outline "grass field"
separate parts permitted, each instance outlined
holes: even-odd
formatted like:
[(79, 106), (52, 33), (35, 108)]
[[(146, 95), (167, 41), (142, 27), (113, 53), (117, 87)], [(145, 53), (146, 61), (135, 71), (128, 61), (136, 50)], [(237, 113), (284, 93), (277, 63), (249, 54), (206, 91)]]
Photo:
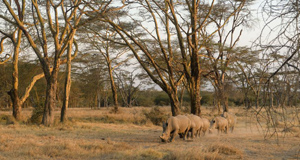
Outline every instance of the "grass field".
[[(96, 159), (147, 159), (184, 160), (205, 159), (209, 160), (218, 159), (247, 159), (251, 160), (282, 159), (300, 159), (300, 133), (299, 124), (285, 132), (280, 132), (284, 129), (278, 128), (278, 136), (266, 139), (252, 112), (237, 108), (231, 110), (238, 116), (238, 122), (234, 132), (226, 134), (217, 134), (217, 130), (211, 134), (207, 134), (199, 138), (191, 139), (184, 141), (177, 136), (174, 143), (162, 143), (159, 138), (162, 133), (162, 127), (154, 125), (149, 119), (146, 119), (143, 113), (150, 112), (151, 108), (121, 108), (121, 112), (117, 114), (111, 114), (109, 108), (102, 108), (98, 110), (86, 109), (68, 109), (69, 122), (65, 124), (61, 124), (57, 121), (53, 127), (45, 127), (41, 125), (27, 124), (26, 120), (31, 116), (31, 109), (23, 110), (24, 122), (17, 123), (10, 119), (11, 111), (0, 111), (0, 159)], [(214, 116), (209, 109), (203, 108), (203, 116), (210, 119)], [(166, 114), (170, 114), (170, 109), (163, 106), (160, 110)], [(57, 111), (57, 120), (59, 115), (59, 111)]]

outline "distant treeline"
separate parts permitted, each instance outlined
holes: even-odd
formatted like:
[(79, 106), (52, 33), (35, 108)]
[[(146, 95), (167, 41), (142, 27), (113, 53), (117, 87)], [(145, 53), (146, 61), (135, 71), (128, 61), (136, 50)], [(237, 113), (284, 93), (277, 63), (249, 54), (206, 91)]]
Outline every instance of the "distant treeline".
[[(113, 105), (112, 93), (106, 81), (105, 77), (99, 77), (100, 73), (96, 74), (97, 70), (91, 69), (92, 70), (87, 70), (79, 74), (77, 70), (73, 70), (72, 77), (72, 84), (70, 98), (70, 103), (69, 107), (73, 108), (88, 107), (92, 108), (103, 107), (108, 107)], [(135, 92), (128, 94), (132, 89), (127, 86), (122, 88), (119, 84), (118, 89), (118, 99), (120, 106), (124, 107), (133, 106), (163, 106), (170, 105), (170, 100), (168, 96), (165, 92), (153, 89), (149, 89), (145, 90), (143, 85), (139, 85), (138, 88), (135, 88)], [(11, 76), (12, 68), (10, 63), (0, 65), (0, 108), (11, 108), (11, 101), (9, 96), (7, 93), (11, 88)], [(24, 93), (27, 86), (30, 82), (33, 76), (42, 72), (35, 62), (30, 62), (20, 61), (19, 67), (20, 69), (20, 79), (19, 92), (21, 96)], [(32, 107), (42, 106), (45, 100), (45, 86), (46, 80), (43, 78), (36, 83), (31, 92), (29, 97), (23, 105), (24, 108), (34, 106)], [(214, 105), (215, 96), (213, 92), (209, 91), (202, 91), (201, 96), (202, 96), (201, 103), (203, 105)], [(229, 105), (243, 105), (243, 96), (238, 96), (238, 92), (230, 92), (232, 98), (229, 98)], [(179, 92), (178, 96), (181, 102), (181, 106), (190, 106), (190, 99), (187, 90), (183, 92)], [(61, 99), (63, 92), (63, 83), (59, 83), (59, 88), (57, 92), (57, 107), (61, 107), (62, 103)], [(64, 75), (61, 71), (59, 78), (60, 78), (59, 82), (63, 82)]]
[[(76, 68), (72, 72), (72, 84), (70, 98), (70, 103), (69, 107), (78, 108), (83, 107), (96, 108), (113, 106), (112, 92), (107, 79), (102, 72), (105, 72), (103, 68), (101, 70), (93, 68), (85, 70)], [(118, 97), (119, 105), (123, 107), (136, 106), (165, 106), (170, 105), (170, 100), (168, 96), (165, 92), (153, 89), (144, 89), (146, 84), (142, 84), (135, 86), (123, 85), (131, 83), (125, 78), (123, 79), (118, 79), (115, 81), (123, 81), (118, 83)], [(11, 88), (11, 76), (12, 68), (10, 63), (0, 65), (0, 108), (11, 108), (11, 101), (9, 96), (7, 93)], [(227, 87), (228, 99), (228, 106), (255, 106), (256, 102), (255, 95), (248, 93), (247, 98), (242, 90), (232, 85), (232, 86)], [(27, 86), (30, 82), (33, 76), (43, 72), (37, 67), (38, 63), (32, 62), (20, 61), (20, 77), (19, 92), (22, 96)], [(42, 77), (35, 85), (30, 93), (30, 95), (22, 107), (32, 107), (43, 106), (45, 99), (45, 86), (46, 81)], [(216, 94), (212, 91), (201, 91), (201, 105), (216, 106)], [(190, 97), (185, 89), (183, 92), (179, 91), (178, 94), (181, 106), (190, 106)], [(285, 99), (285, 105), (291, 106), (292, 105), (298, 105), (300, 101), (296, 94), (289, 96)], [(58, 108), (62, 106), (63, 83), (59, 83), (59, 87), (57, 93), (57, 106)], [(273, 105), (280, 105), (284, 92), (273, 92)], [(270, 102), (264, 100), (263, 94), (258, 101), (259, 105), (269, 105)], [(63, 82), (64, 73), (60, 71), (59, 78), (59, 82)]]

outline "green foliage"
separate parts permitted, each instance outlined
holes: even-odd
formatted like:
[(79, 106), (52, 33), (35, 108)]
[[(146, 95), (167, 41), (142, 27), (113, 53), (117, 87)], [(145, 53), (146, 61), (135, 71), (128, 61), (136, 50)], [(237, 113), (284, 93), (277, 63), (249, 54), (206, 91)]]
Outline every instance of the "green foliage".
[(154, 125), (161, 125), (162, 123), (162, 122), (166, 120), (168, 116), (163, 112), (161, 111), (159, 107), (156, 107), (152, 108), (150, 112), (144, 111), (143, 110), (145, 117), (146, 115), (146, 118), (150, 120)]
[(158, 94), (157, 92), (155, 99), (154, 98), (155, 105), (160, 106), (165, 106), (170, 104), (170, 100), (168, 96), (165, 92), (159, 92)]
[(203, 105), (213, 105), (213, 97), (214, 99), (213, 95), (214, 97), (213, 93), (209, 92), (202, 92), (202, 96), (201, 103)]
[(140, 96), (137, 97), (135, 101), (136, 101), (135, 104), (139, 106), (150, 107), (155, 105), (154, 98), (151, 94), (151, 96), (148, 95), (148, 96), (142, 92)]

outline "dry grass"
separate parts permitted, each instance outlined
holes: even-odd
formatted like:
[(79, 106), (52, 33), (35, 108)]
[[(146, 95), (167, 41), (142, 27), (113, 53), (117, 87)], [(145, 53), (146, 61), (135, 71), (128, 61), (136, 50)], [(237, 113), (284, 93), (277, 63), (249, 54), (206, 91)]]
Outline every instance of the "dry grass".
[[(280, 139), (279, 144), (277, 139), (273, 138), (265, 140), (263, 135), (257, 126), (256, 121), (252, 116), (250, 112), (237, 107), (231, 110), (238, 115), (238, 122), (234, 133), (230, 134), (208, 134), (204, 137), (197, 138), (192, 140), (184, 141), (177, 136), (174, 143), (163, 143), (158, 139), (163, 129), (159, 126), (153, 125), (145, 116), (144, 112), (150, 112), (152, 108), (144, 108), (121, 108), (120, 113), (116, 114), (111, 113), (109, 108), (102, 108), (98, 110), (84, 109), (68, 109), (69, 121), (63, 125), (58, 122), (59, 111), (56, 112), (56, 122), (54, 126), (50, 127), (45, 127), (41, 125), (35, 125), (26, 123), (31, 114), (31, 110), (26, 108), (23, 112), (23, 120), (20, 122), (15, 122), (11, 117), (11, 111), (0, 111), (0, 160), (5, 159), (111, 159), (125, 159), (150, 160), (154, 159), (173, 160), (196, 160), (247, 159), (300, 159), (300, 132), (299, 127), (286, 128), (282, 135), (284, 135), (284, 139)], [(203, 117), (212, 118), (211, 112), (209, 108), (203, 110)], [(159, 109), (169, 115), (171, 111), (167, 106)]]

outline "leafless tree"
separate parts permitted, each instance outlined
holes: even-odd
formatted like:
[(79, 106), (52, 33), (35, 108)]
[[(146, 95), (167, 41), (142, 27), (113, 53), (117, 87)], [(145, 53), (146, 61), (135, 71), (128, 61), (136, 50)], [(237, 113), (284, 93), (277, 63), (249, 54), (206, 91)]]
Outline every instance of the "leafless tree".
[[(229, 73), (233, 68), (232, 64), (237, 60), (238, 54), (243, 50), (237, 46), (237, 45), (242, 35), (243, 27), (248, 27), (251, 21), (251, 13), (248, 7), (252, 1), (244, 1), (242, 3), (235, 1), (219, 1), (215, 6), (209, 18), (210, 23), (206, 24), (209, 26), (217, 26), (214, 28), (220, 28), (215, 36), (204, 41), (205, 48), (202, 52), (204, 58), (205, 57), (204, 61), (207, 61), (203, 67), (208, 73), (204, 75), (210, 80), (215, 89), (217, 97), (217, 104), (219, 112), (220, 110), (220, 105), (222, 105), (224, 113), (229, 111), (228, 104), (228, 96), (226, 92), (226, 87), (229, 83), (229, 79), (228, 77)], [(209, 35), (205, 27), (202, 31), (203, 36)], [(223, 25), (225, 27), (220, 27)]]
[[(279, 131), (278, 124), (280, 120), (276, 116), (278, 112), (281, 112), (280, 116), (285, 125), (284, 131), (293, 126), (292, 123), (287, 123), (285, 108), (287, 108), (282, 104), (280, 109), (275, 107), (274, 104), (286, 101), (285, 96), (290, 90), (287, 83), (281, 83), (286, 82), (290, 83), (291, 79), (287, 75), (293, 72), (299, 72), (298, 64), (299, 58), (300, 41), (299, 22), (300, 9), (298, 0), (291, 0), (287, 1), (283, 0), (277, 0), (273, 1), (269, 0), (263, 0), (260, 7), (264, 25), (259, 36), (256, 41), (257, 46), (263, 49), (264, 54), (268, 54), (272, 61), (276, 62), (276, 67), (265, 82), (262, 98), (265, 100), (264, 103), (260, 108), (256, 115), (264, 117), (268, 124), (265, 130), (265, 137), (272, 136), (279, 136)], [(265, 115), (261, 112), (262, 110), (266, 111)], [(278, 99), (279, 94), (283, 96)]]
[[(208, 19), (214, 7), (215, 1), (207, 4), (203, 1), (170, 1), (168, 0), (159, 2), (152, 0), (140, 0), (133, 3), (132, 7), (141, 9), (138, 17), (136, 12), (131, 12), (123, 19), (118, 18), (104, 17), (104, 21), (110, 24), (132, 51), (135, 57), (154, 82), (162, 88), (170, 97), (172, 114), (175, 115), (179, 114), (178, 86), (182, 83), (183, 77), (187, 81), (186, 85), (191, 97), (191, 113), (201, 115), (200, 102), (201, 98), (200, 91), (200, 83), (202, 71), (199, 54), (200, 50), (205, 46), (202, 43), (200, 31), (207, 27)], [(219, 31), (233, 14), (242, 8), (244, 2), (238, 2), (239, 6), (232, 12), (222, 24), (209, 33), (208, 39)], [(208, 5), (209, 10), (199, 17), (202, 4)]]

